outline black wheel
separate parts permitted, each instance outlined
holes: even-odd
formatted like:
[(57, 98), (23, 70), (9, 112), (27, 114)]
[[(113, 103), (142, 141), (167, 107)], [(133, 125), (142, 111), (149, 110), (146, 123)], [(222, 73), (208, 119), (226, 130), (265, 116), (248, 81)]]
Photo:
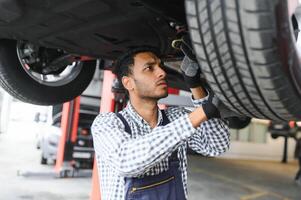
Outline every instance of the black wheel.
[(227, 118), (227, 119), (229, 123), (229, 128), (236, 129), (242, 129), (246, 127), (250, 124), (251, 120), (251, 118), (249, 117), (229, 117), (231, 118)]
[(70, 100), (81, 94), (88, 85), (92, 79), (95, 71), (96, 65), (95, 61), (89, 61), (85, 62), (79, 61), (75, 61), (70, 55), (58, 50), (37, 47), (32, 44), (24, 42), (17, 42), (13, 40), (0, 40), (0, 84), (6, 91), (19, 100), (30, 103), (44, 105), (52, 105), (65, 102)]
[(41, 159), (40, 163), (43, 165), (46, 165), (47, 163), (47, 158), (45, 158), (42, 154)]
[(187, 20), (191, 39), (200, 65), (208, 83), (222, 101), (232, 110), (236, 112), (247, 116), (259, 118), (270, 119), (277, 121), (284, 121), (301, 119), (301, 68), (297, 53), (296, 38), (299, 28), (297, 23), (300, 18), (297, 15), (299, 9), (298, 4), (294, 5), (290, 4), (299, 1), (270, 0), (186, 0), (186, 8)]

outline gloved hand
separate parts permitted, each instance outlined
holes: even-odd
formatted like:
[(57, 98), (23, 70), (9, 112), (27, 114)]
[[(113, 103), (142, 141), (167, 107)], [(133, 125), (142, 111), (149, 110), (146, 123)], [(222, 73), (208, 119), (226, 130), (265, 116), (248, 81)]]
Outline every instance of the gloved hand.
[(225, 104), (220, 101), (219, 102), (217, 107), (220, 113), (220, 115), (222, 119), (225, 119), (233, 117), (244, 117), (246, 116), (237, 113), (229, 109)]
[(230, 117), (241, 117), (243, 116), (239, 114), (235, 112), (234, 112), (227, 107), (226, 106), (223, 102), (221, 102), (211, 89), (207, 88), (208, 94), (209, 95), (208, 99), (202, 106), (205, 113), (207, 117), (207, 119), (215, 118), (219, 118), (226, 119)]
[(209, 91), (208, 94), (209, 95), (208, 100), (207, 99), (203, 105), (202, 103), (202, 105), (204, 112), (205, 113), (208, 120), (214, 118), (221, 118), (220, 111), (218, 109), (219, 102), (220, 102), (216, 95), (212, 92), (214, 91)]
[(184, 80), (186, 84), (189, 88), (195, 88), (203, 85), (202, 84), (200, 77), (200, 69), (197, 62), (191, 60), (186, 56), (185, 56), (181, 64), (181, 69), (183, 76)]
[(195, 55), (194, 55), (192, 47), (190, 46), (190, 42), (188, 37), (186, 36), (185, 35), (182, 39), (180, 47), (181, 51), (183, 52), (185, 56), (181, 64), (181, 69), (185, 82), (189, 88), (195, 88), (203, 85), (201, 81), (200, 78), (201, 71), (196, 59)]

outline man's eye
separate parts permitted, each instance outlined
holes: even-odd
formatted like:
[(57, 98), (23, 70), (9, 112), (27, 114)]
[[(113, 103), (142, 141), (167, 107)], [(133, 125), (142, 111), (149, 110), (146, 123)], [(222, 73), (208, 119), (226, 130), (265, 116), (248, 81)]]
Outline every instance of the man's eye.
[(144, 68), (146, 69), (144, 70), (152, 70), (152, 66), (148, 66)]

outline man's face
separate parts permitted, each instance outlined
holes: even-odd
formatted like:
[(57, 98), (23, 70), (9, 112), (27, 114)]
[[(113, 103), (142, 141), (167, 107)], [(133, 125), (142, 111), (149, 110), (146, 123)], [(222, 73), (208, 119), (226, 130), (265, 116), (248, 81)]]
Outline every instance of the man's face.
[(166, 74), (163, 68), (161, 61), (157, 56), (150, 52), (143, 52), (137, 54), (134, 58), (134, 64), (132, 67), (132, 74), (128, 77), (131, 77), (133, 81), (133, 95), (136, 95), (142, 98), (158, 99), (166, 97), (168, 94), (167, 88), (168, 89), (166, 78)]

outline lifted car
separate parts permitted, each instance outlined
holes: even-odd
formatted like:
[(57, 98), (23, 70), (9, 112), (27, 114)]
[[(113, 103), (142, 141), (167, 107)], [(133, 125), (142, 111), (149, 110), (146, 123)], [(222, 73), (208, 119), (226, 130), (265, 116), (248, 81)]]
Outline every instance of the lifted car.
[(0, 84), (12, 95), (24, 101), (37, 104), (55, 104), (67, 101), (82, 93), (91, 80), (96, 66), (96, 59), (99, 67), (104, 68), (103, 62), (107, 60), (114, 60), (123, 52), (132, 48), (143, 45), (153, 46), (159, 49), (167, 66), (168, 79), (171, 86), (183, 89), (184, 84), (175, 61), (179, 61), (183, 56), (179, 51), (171, 47), (172, 41), (181, 38), (184, 34), (189, 34), (203, 74), (209, 85), (220, 99), (227, 107), (241, 115), (278, 121), (296, 120), (301, 119), (301, 69), (298, 51), (298, 35), (300, 27), (300, 6), (298, 0), (176, 0), (170, 1), (148, 0), (113, 0), (109, 1), (95, 0), (69, 0), (65, 1), (51, 0), (46, 1), (30, 0), (2, 0), (0, 4), (0, 59)]

